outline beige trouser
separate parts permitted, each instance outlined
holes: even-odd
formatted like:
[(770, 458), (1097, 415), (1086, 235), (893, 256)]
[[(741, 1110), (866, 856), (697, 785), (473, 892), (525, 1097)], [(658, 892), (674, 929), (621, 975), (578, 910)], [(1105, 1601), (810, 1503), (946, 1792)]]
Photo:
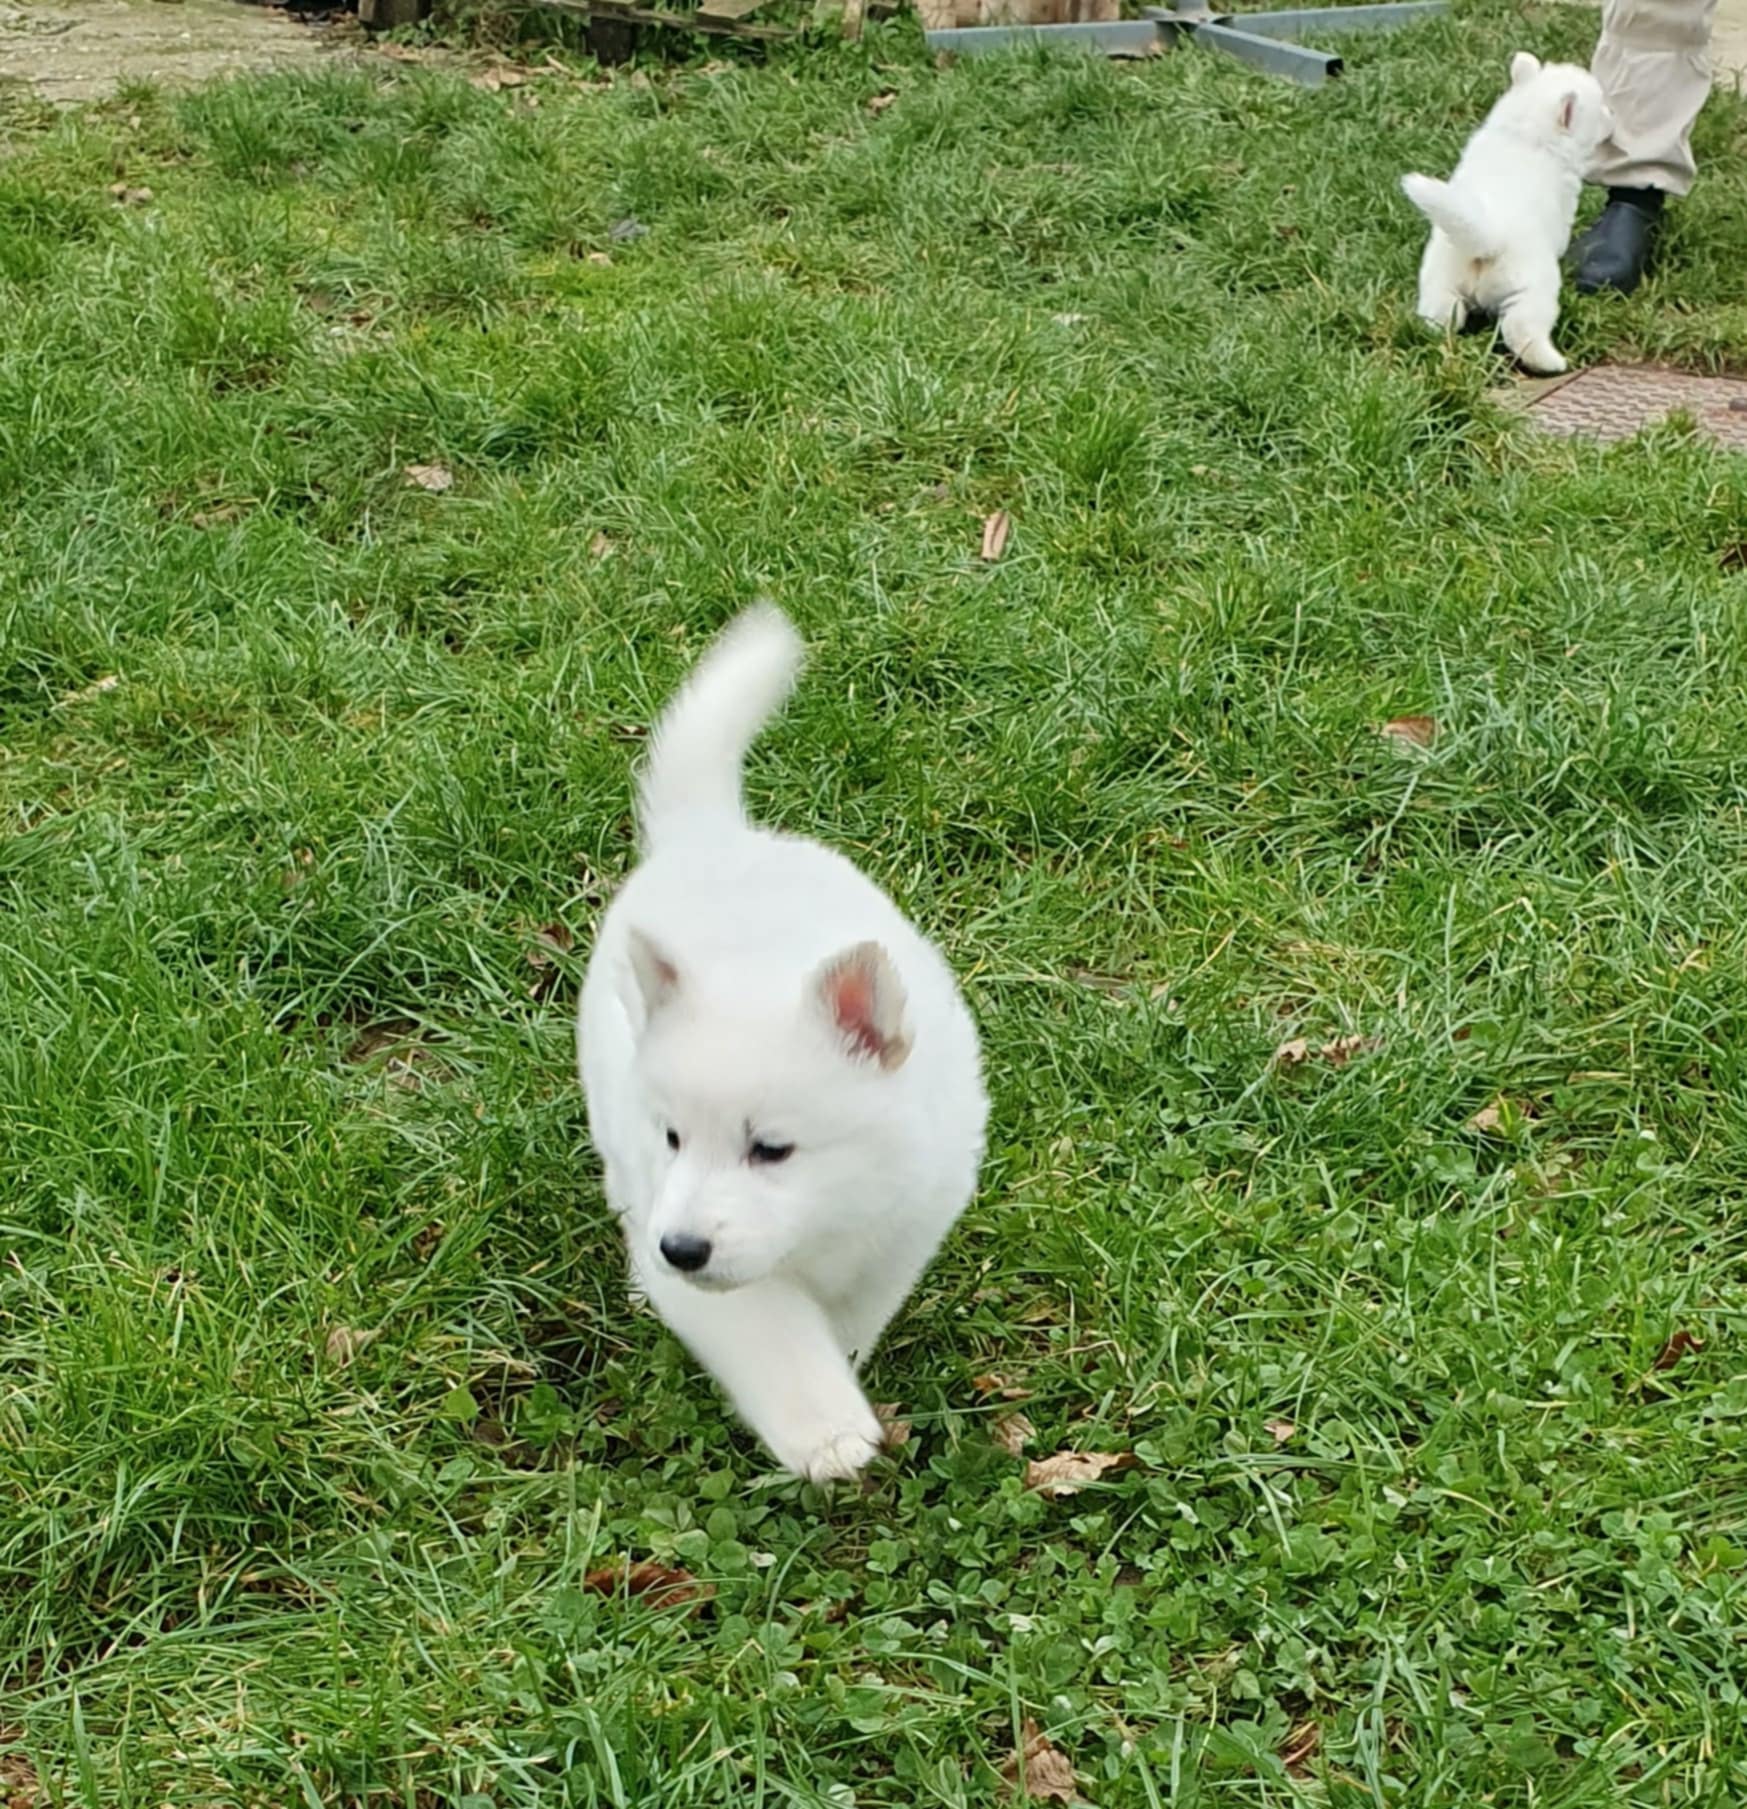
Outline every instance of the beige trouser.
[(1689, 192), (1695, 172), (1689, 133), (1711, 87), (1708, 54), (1715, 0), (1604, 0), (1602, 30), (1591, 64), (1616, 120), (1615, 130), (1600, 149), (1589, 173), (1591, 181), (1612, 187), (1660, 189), (1678, 196)]

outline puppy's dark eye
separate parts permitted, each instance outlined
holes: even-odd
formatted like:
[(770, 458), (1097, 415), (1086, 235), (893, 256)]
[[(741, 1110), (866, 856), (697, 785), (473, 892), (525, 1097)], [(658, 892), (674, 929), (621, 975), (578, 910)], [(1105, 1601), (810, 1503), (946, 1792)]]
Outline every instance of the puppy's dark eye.
[(678, 1152), (681, 1146), (681, 1141), (679, 1133), (671, 1127), (666, 1130), (666, 1143), (669, 1150), (673, 1152)]
[(749, 1162), (759, 1165), (776, 1165), (785, 1161), (793, 1154), (794, 1144), (776, 1144), (755, 1140), (751, 1143), (748, 1153)]

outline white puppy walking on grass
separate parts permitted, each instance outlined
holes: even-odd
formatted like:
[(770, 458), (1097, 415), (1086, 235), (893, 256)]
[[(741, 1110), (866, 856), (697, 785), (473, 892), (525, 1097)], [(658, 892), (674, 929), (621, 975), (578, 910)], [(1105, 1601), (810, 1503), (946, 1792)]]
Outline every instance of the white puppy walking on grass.
[(659, 723), (640, 788), (641, 863), (608, 910), (588, 967), (578, 1019), (579, 1064), (610, 1206), (623, 1219), (633, 1279), (786, 1469), (819, 1482), (858, 1474), (880, 1449), (882, 1430), (855, 1374), (975, 1190), (987, 1114), (976, 1031), (943, 957), (849, 861), (818, 843), (753, 827), (742, 814), (741, 766), (750, 742), (787, 697), (803, 658), (799, 638), (781, 611), (760, 605), (737, 620), (711, 648)]
[(1559, 313), (1560, 262), (1568, 246), (1584, 174), (1613, 125), (1599, 84), (1589, 71), (1573, 65), (1544, 65), (1530, 53), (1520, 51), (1511, 62), (1511, 85), (1472, 137), (1448, 183), (1415, 173), (1402, 177), (1403, 192), (1433, 225), (1420, 270), (1418, 313), (1437, 330), (1462, 327), (1471, 308), (1495, 317), (1507, 348), (1532, 372), (1555, 375), (1568, 367), (1550, 338)]

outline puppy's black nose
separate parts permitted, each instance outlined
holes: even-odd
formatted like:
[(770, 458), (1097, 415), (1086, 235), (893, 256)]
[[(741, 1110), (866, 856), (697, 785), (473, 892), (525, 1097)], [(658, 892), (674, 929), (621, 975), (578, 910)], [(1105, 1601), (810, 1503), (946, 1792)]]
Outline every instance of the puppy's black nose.
[(708, 1239), (684, 1234), (674, 1234), (661, 1238), (659, 1247), (664, 1259), (675, 1269), (689, 1273), (701, 1270), (710, 1258), (712, 1246)]

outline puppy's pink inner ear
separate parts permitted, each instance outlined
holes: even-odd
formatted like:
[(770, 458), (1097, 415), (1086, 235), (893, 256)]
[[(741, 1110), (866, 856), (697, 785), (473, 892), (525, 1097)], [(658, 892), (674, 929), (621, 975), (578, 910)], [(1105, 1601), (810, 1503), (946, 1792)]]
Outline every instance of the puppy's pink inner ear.
[(646, 1016), (651, 1017), (678, 992), (680, 984), (678, 965), (642, 930), (632, 929), (628, 937), (628, 950), (631, 968), (642, 1000)]
[(883, 950), (874, 943), (862, 944), (827, 963), (820, 972), (817, 984), (819, 1000), (839, 1037), (853, 1057), (876, 1060), (886, 1070), (900, 1066), (909, 1053), (909, 1039), (904, 1023), (904, 1002), (901, 985)]
[(1570, 131), (1574, 122), (1577, 99), (1575, 92), (1568, 92), (1561, 101), (1558, 117), (1559, 126), (1562, 131)]

